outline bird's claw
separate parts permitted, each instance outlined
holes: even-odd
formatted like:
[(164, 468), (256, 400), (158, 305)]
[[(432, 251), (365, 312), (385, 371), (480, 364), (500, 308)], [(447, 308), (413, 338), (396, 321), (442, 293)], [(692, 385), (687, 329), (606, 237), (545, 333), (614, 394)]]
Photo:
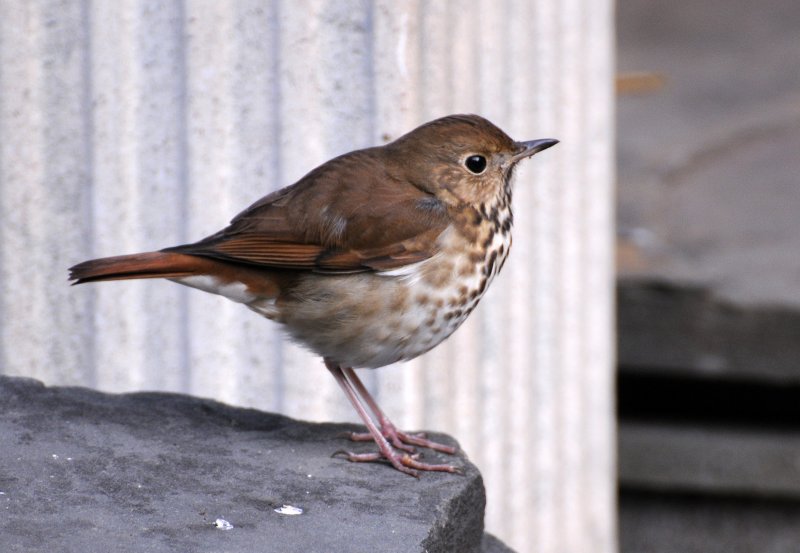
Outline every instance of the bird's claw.
[[(411, 454), (417, 451), (415, 446), (423, 447), (452, 455), (456, 453), (457, 448), (429, 440), (428, 441), (426, 432), (412, 433), (408, 433), (400, 431), (391, 426), (387, 427), (385, 426), (381, 428), (381, 432), (384, 436), (395, 448)], [(374, 437), (368, 432), (363, 433), (351, 432), (348, 436), (351, 441), (361, 442), (366, 441), (374, 441)]]
[(438, 465), (427, 463), (421, 461), (422, 455), (418, 453), (413, 454), (393, 452), (391, 456), (387, 456), (380, 452), (357, 453), (345, 450), (338, 450), (332, 454), (332, 457), (341, 457), (346, 459), (351, 462), (379, 462), (383, 461), (388, 462), (398, 470), (415, 477), (419, 477), (419, 471), (446, 472), (458, 474), (463, 474), (462, 470), (452, 465)]

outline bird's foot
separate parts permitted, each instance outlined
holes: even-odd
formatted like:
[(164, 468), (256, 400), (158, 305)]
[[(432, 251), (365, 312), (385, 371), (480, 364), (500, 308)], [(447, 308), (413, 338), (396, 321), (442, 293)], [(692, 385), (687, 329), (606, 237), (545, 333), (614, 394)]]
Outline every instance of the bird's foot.
[[(423, 447), (449, 454), (455, 454), (456, 448), (427, 439), (426, 433), (406, 433), (399, 430), (388, 419), (381, 422), (381, 432), (386, 439), (396, 448), (408, 453), (414, 453), (417, 449), (413, 446)], [(373, 441), (374, 437), (369, 432), (361, 433), (352, 432), (349, 436), (350, 440), (355, 441)]]
[(380, 452), (360, 453), (356, 453), (344, 450), (334, 452), (333, 457), (340, 456), (352, 462), (373, 462), (388, 461), (393, 467), (401, 472), (419, 478), (419, 471), (444, 472), (462, 474), (460, 469), (452, 465), (442, 464), (442, 465), (426, 463), (419, 460), (420, 454), (415, 454), (401, 453), (393, 451), (388, 454)]
[[(455, 448), (430, 441), (423, 435), (411, 435), (399, 432), (378, 406), (352, 368), (344, 367), (326, 358), (326, 366), (337, 381), (369, 430), (368, 438), (354, 433), (349, 437), (357, 441), (372, 440), (378, 445), (379, 453), (355, 453), (347, 451), (335, 452), (333, 456), (341, 455), (353, 462), (363, 462), (388, 461), (396, 470), (415, 477), (419, 477), (419, 471), (434, 471), (460, 473), (459, 469), (450, 465), (434, 465), (420, 461), (418, 454), (414, 454), (414, 445), (432, 448), (450, 454), (455, 453)], [(370, 409), (378, 420), (376, 424), (369, 412)]]

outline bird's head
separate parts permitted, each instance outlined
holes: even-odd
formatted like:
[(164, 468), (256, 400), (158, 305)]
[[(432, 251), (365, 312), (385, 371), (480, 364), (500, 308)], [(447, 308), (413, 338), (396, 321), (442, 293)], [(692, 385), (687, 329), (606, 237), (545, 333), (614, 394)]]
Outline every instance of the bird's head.
[[(405, 178), (421, 189), (434, 195), (447, 204), (464, 204), (468, 205), (493, 204), (499, 196), (510, 196), (510, 182), (514, 168), (518, 162), (558, 143), (556, 139), (541, 139), (519, 142), (513, 140), (504, 132), (485, 118), (475, 115), (451, 115), (424, 124), (385, 146), (388, 154), (398, 160), (405, 160), (402, 169)], [(407, 160), (415, 160), (410, 165)]]

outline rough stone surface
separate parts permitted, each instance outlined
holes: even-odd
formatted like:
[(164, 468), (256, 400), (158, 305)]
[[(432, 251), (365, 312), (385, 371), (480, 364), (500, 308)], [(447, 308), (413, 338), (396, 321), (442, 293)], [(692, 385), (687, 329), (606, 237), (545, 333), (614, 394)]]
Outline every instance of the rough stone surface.
[[(120, 552), (213, 551), (248, 552), (326, 552), (335, 551), (394, 552), (511, 551), (497, 540), (483, 534), (484, 490), (480, 472), (462, 456), (452, 458), (426, 450), (426, 459), (436, 462), (452, 461), (463, 468), (464, 475), (428, 473), (416, 480), (379, 464), (354, 464), (330, 456), (340, 448), (367, 449), (370, 444), (352, 444), (342, 436), (354, 425), (304, 423), (274, 414), (230, 407), (216, 402), (174, 394), (148, 393), (109, 395), (82, 388), (48, 388), (35, 380), (0, 377), (0, 542), (0, 551)], [(284, 505), (301, 508), (302, 515), (285, 515), (274, 511)], [(218, 518), (229, 522), (233, 529), (223, 530), (214, 526)]]

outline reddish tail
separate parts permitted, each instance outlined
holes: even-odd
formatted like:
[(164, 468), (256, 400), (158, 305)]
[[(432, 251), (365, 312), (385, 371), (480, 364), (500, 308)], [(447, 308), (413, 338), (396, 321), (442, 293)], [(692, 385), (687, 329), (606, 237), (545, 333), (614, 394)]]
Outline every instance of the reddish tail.
[(69, 279), (76, 281), (72, 284), (108, 280), (140, 279), (149, 278), (175, 278), (196, 274), (205, 260), (197, 257), (178, 253), (166, 252), (150, 252), (97, 259), (84, 262), (70, 268)]

